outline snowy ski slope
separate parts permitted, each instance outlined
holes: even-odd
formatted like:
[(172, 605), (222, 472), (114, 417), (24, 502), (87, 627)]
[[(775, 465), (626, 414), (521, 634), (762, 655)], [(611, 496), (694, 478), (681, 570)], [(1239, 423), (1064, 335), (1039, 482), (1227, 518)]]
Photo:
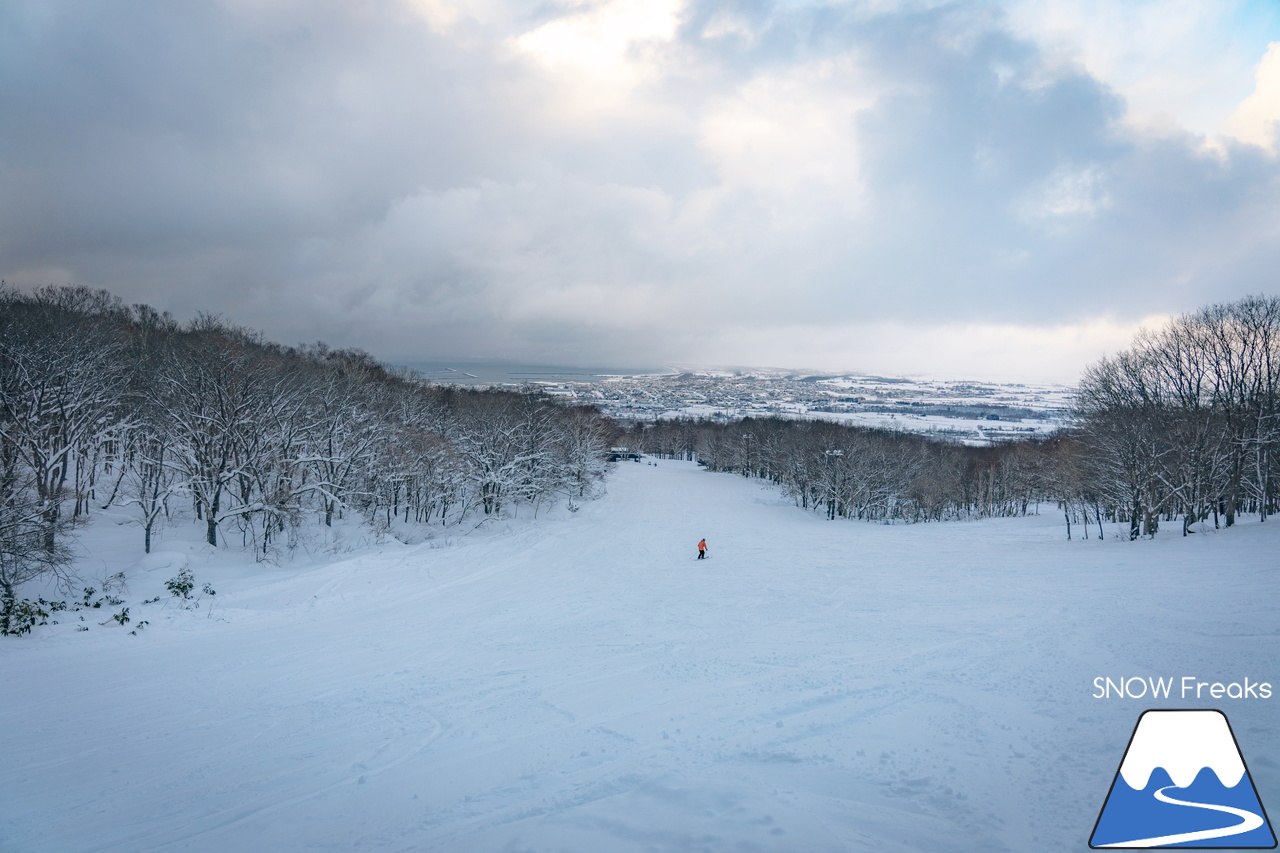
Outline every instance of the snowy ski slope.
[[(170, 538), (141, 565), (110, 537), (137, 539), (136, 528), (89, 529), (98, 562), (129, 573), (131, 614), (151, 623), (134, 637), (113, 625), (77, 632), (73, 619), (0, 644), (0, 850), (7, 851), (868, 851), (1083, 851), (1138, 714), (1147, 707), (1219, 707), (1229, 715), (1264, 804), (1280, 812), (1279, 700), (1095, 700), (1093, 678), (1149, 675), (1280, 682), (1277, 551), (1280, 521), (1152, 541), (1066, 541), (1058, 516), (916, 526), (831, 522), (792, 507), (766, 487), (683, 463), (620, 464), (604, 500), (461, 537), (447, 547), (386, 545), (325, 565), (259, 567)], [(219, 591), (212, 611), (143, 604), (184, 559)], [(694, 560), (698, 538), (708, 538), (712, 559)]]

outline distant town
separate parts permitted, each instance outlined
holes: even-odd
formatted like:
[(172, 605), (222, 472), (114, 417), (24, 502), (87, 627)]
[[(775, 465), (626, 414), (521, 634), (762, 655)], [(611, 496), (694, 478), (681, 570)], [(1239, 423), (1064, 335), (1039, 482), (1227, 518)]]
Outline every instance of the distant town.
[(1057, 385), (897, 378), (857, 374), (811, 374), (774, 370), (696, 370), (658, 374), (617, 375), (531, 370), (506, 374), (505, 381), (474, 382), (459, 373), (427, 375), (430, 382), (535, 387), (548, 394), (596, 407), (617, 420), (650, 420), (683, 417), (699, 417), (727, 421), (751, 417), (771, 417), (821, 419), (896, 429), (974, 444), (986, 444), (1053, 431), (1067, 420), (1073, 388)]

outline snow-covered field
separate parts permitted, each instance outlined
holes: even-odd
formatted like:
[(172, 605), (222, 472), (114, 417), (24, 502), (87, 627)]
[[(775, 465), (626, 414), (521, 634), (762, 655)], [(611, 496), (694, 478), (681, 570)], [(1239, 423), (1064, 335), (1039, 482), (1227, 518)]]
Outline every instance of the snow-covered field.
[[(853, 426), (905, 432), (982, 447), (998, 442), (1046, 436), (1063, 425), (1055, 420), (1031, 421), (995, 421), (939, 415), (883, 412), (834, 412), (797, 410), (786, 414), (787, 419), (835, 422)], [(685, 418), (772, 417), (779, 413), (763, 409), (754, 411), (738, 410), (731, 412), (712, 406), (696, 405), (663, 412), (657, 417), (663, 420)]]
[[(903, 527), (827, 520), (791, 507), (763, 486), (682, 463), (619, 465), (605, 498), (581, 509), (412, 546), (372, 546), (337, 560), (264, 567), (169, 536), (146, 561), (117, 556), (140, 541), (138, 530), (100, 523), (86, 532), (85, 573), (126, 570), (132, 618), (150, 622), (135, 637), (96, 610), (88, 631), (77, 631), (78, 614), (60, 614), (61, 624), (0, 642), (0, 851), (39, 851), (1060, 851), (1083, 850), (1139, 713), (1149, 707), (1221, 708), (1229, 717), (1264, 804), (1280, 813), (1280, 699), (1093, 699), (1095, 677), (1157, 676), (1280, 685), (1279, 520), (1184, 538), (1066, 540), (1059, 516)], [(143, 606), (184, 561), (218, 592), (197, 610), (180, 610), (171, 599)], [(712, 560), (693, 560), (700, 536), (711, 543)]]
[(699, 368), (668, 374), (597, 376), (594, 381), (552, 380), (533, 382), (547, 394), (599, 406), (608, 415), (623, 420), (697, 418), (734, 420), (747, 417), (831, 421), (858, 426), (908, 432), (979, 446), (1051, 433), (1068, 420), (1076, 389), (1062, 385), (963, 381), (924, 377), (884, 377), (850, 374), (821, 377), (792, 371), (762, 369), (722, 370)]

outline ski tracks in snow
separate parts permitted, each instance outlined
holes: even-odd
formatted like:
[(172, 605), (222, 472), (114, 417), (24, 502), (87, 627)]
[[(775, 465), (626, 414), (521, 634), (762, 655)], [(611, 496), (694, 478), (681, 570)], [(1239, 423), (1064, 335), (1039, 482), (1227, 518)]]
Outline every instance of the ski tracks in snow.
[[(250, 822), (262, 820), (277, 812), (290, 810), (348, 786), (360, 785), (416, 757), (441, 735), (443, 728), (439, 722), (427, 717), (435, 725), (428, 735), (417, 739), (408, 733), (383, 740), (376, 746), (355, 757), (348, 772), (343, 778), (317, 787), (282, 793), (273, 791), (265, 802), (216, 810), (199, 820), (194, 827), (188, 816), (131, 841), (140, 853), (187, 848), (218, 849), (221, 836)], [(100, 853), (118, 848), (115, 842), (91, 849), (88, 853)]]
[[(177, 615), (172, 628), (87, 646), (70, 633), (9, 651), (5, 661), (25, 688), (0, 713), (28, 739), (5, 741), (13, 759), (0, 787), (20, 816), (5, 815), (0, 832), (70, 850), (483, 850), (995, 851), (1056, 850), (1082, 846), (1117, 756), (1109, 735), (1131, 708), (1100, 706), (1088, 696), (1091, 678), (1136, 667), (1207, 674), (1224, 651), (1258, 669), (1276, 657), (1273, 572), (1234, 591), (1220, 583), (1195, 586), (1205, 555), (1149, 543), (1067, 543), (1035, 519), (909, 527), (822, 520), (737, 477), (664, 461), (657, 467), (621, 463), (604, 497), (573, 514), (459, 538), (451, 547), (394, 548), (218, 595), (225, 624)], [(716, 558), (699, 563), (694, 545), (705, 536)], [(1232, 560), (1225, 538), (1216, 565)]]

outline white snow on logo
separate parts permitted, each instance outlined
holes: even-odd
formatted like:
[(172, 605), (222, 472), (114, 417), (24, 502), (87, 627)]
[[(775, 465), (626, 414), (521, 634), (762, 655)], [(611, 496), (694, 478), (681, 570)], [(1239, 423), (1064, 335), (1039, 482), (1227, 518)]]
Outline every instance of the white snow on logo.
[(1177, 787), (1190, 786), (1199, 772), (1206, 767), (1212, 769), (1224, 787), (1235, 787), (1245, 773), (1245, 768), (1223, 713), (1213, 710), (1204, 711), (1149, 712), (1142, 716), (1120, 770), (1125, 782), (1132, 788), (1140, 790), (1146, 787), (1152, 772), (1157, 766), (1164, 767)]

